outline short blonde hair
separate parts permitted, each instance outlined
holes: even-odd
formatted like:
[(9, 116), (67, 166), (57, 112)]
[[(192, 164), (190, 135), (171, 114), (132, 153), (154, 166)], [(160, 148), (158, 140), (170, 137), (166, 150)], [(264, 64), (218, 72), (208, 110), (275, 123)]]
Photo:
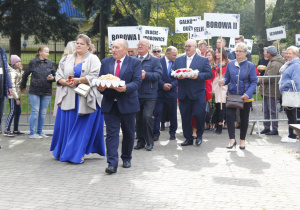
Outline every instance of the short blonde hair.
[(235, 51), (237, 48), (241, 48), (245, 51), (243, 52), (247, 52), (248, 49), (246, 44), (242, 42), (240, 43), (238, 43), (235, 47)]
[(287, 48), (286, 51), (291, 50), (295, 55), (299, 56), (299, 48), (295, 46), (291, 46)]

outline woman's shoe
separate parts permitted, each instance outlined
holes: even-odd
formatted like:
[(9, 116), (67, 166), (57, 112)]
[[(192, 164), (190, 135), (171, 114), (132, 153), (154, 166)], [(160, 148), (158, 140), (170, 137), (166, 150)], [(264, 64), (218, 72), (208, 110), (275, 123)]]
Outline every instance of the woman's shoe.
[(218, 124), (217, 127), (216, 131), (214, 132), (217, 134), (221, 134), (222, 133), (223, 125)]
[[(240, 149), (243, 150), (245, 149), (245, 146), (239, 146)], [(246, 141), (244, 140), (239, 140), (242, 141)]]
[(233, 144), (233, 145), (225, 147), (228, 149), (232, 149), (234, 146), (236, 149), (236, 139)]

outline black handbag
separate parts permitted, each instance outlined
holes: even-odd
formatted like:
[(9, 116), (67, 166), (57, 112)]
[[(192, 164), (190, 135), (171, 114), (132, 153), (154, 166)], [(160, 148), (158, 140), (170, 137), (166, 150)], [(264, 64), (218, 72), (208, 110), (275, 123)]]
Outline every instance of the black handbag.
[[(232, 108), (243, 109), (244, 107), (244, 100), (243, 100), (241, 95), (238, 94), (239, 90), (238, 92), (238, 86), (237, 89), (237, 94), (229, 94), (228, 92), (228, 95), (226, 103), (226, 108)], [(247, 61), (246, 74), (245, 72), (244, 87), (244, 93), (245, 91), (245, 86), (247, 75), (248, 67), (248, 63)], [(238, 82), (239, 84), (239, 81)]]

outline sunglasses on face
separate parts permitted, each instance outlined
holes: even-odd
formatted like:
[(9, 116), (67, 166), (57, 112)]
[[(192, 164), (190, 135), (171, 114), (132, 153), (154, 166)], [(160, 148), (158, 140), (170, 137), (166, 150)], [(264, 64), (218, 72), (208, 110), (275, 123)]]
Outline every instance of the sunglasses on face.
[(160, 53), (162, 51), (153, 51), (153, 53)]

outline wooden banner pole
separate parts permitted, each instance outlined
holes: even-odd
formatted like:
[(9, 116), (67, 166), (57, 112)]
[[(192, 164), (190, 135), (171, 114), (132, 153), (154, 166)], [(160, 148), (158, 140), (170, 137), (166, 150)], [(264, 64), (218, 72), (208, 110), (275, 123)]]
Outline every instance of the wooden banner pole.
[[(220, 59), (219, 66), (220, 72), (219, 79), (221, 82), (222, 78), (222, 53), (223, 39), (221, 35), (220, 40), (221, 38), (220, 51)], [(220, 107), (222, 111), (222, 87), (220, 87), (220, 97), (221, 101), (219, 102), (221, 102)]]

